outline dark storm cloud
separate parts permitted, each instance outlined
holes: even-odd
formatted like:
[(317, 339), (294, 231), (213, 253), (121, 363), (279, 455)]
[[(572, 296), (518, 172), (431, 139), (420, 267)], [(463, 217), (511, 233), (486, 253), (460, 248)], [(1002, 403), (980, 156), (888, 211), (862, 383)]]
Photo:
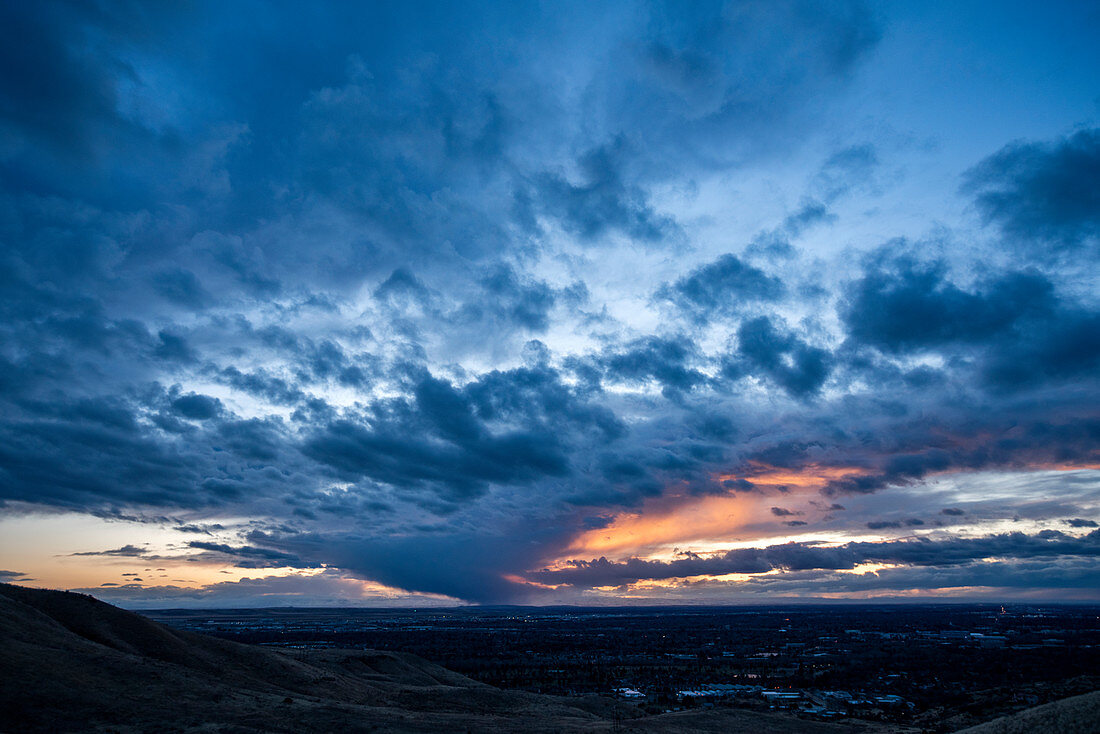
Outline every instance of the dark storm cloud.
[(127, 545), (122, 547), (110, 550), (82, 552), (73, 553), (74, 556), (110, 556), (133, 557), (140, 557), (146, 555), (147, 549), (142, 548), (132, 545)]
[(1054, 531), (1044, 531), (1035, 535), (1013, 533), (966, 539), (933, 540), (925, 538), (882, 542), (853, 542), (834, 547), (827, 547), (806, 543), (791, 543), (760, 548), (736, 549), (720, 555), (668, 561), (647, 561), (633, 558), (618, 563), (602, 558), (589, 561), (571, 560), (568, 567), (525, 574), (530, 580), (550, 584), (564, 584), (586, 588), (633, 583), (637, 581), (735, 573), (756, 574), (779, 569), (790, 571), (851, 569), (862, 563), (887, 563), (920, 566), (956, 566), (991, 557), (1017, 559), (1072, 557), (1100, 558), (1100, 534), (1095, 532), (1083, 537), (1070, 536)]
[[(365, 352), (354, 353), (346, 350), (334, 341), (327, 339), (317, 342), (306, 339), (296, 345), (300, 362), (300, 366), (296, 376), (301, 383), (334, 383), (342, 386), (366, 389), (379, 370), (378, 360), (375, 356)], [(295, 350), (291, 349), (282, 353), (287, 355)]]
[(799, 209), (783, 219), (782, 230), (790, 236), (795, 237), (811, 226), (828, 221), (833, 217), (826, 206), (820, 202), (812, 199), (803, 202)]
[(606, 440), (622, 433), (621, 425), (608, 410), (587, 404), (583, 397), (566, 387), (555, 373), (545, 369), (521, 369), (508, 372), (492, 372), (460, 389), (444, 380), (424, 375), (415, 381), (411, 398), (377, 402), (364, 420), (339, 420), (318, 428), (304, 443), (305, 453), (348, 479), (367, 478), (402, 487), (438, 487), (450, 499), (470, 498), (485, 491), (489, 483), (528, 484), (542, 478), (564, 476), (572, 472), (567, 447), (584, 435), (595, 435)]
[(107, 421), (45, 414), (40, 417), (20, 420), (14, 416), (0, 427), (5, 442), (0, 455), (5, 470), (4, 497), (76, 507), (93, 506), (105, 500), (128, 502), (147, 500), (154, 503), (195, 502), (193, 487), (202, 476), (182, 453), (138, 429), (131, 415), (130, 426), (118, 420)]
[(503, 371), (497, 370), (482, 375), (477, 381), (466, 386), (465, 390), (478, 417), (486, 421), (495, 421), (516, 425), (528, 425), (542, 423), (564, 427), (571, 425), (609, 442), (622, 437), (626, 432), (626, 427), (613, 411), (595, 402), (583, 387), (571, 387), (564, 382), (560, 373), (545, 365)]
[(407, 268), (402, 267), (394, 270), (374, 291), (374, 297), (381, 301), (391, 302), (397, 299), (412, 301), (421, 305), (426, 305), (431, 296), (429, 288)]
[(819, 392), (830, 372), (832, 360), (831, 356), (826, 350), (812, 346), (781, 326), (777, 326), (767, 315), (743, 321), (738, 332), (739, 360), (727, 362), (726, 371), (732, 378), (745, 374), (761, 374), (778, 385), (793, 397), (800, 398), (810, 397)]
[(825, 7), (798, 3), (700, 3), (687, 10), (678, 3), (655, 3), (647, 13), (645, 36), (626, 39), (614, 65), (593, 81), (593, 91), (598, 92), (615, 112), (609, 120), (613, 133), (623, 133), (645, 144), (641, 164), (652, 177), (665, 175), (687, 162), (714, 166), (768, 149), (777, 132), (810, 123), (804, 116), (816, 95), (839, 87), (854, 67), (873, 49), (881, 34), (866, 4), (845, 1)]
[(237, 568), (268, 568), (279, 567), (318, 568), (320, 564), (307, 562), (293, 555), (274, 550), (249, 546), (230, 546), (225, 544), (197, 541), (192, 541), (187, 544), (189, 548), (207, 552), (216, 556), (227, 556)]
[(212, 418), (219, 414), (222, 409), (221, 400), (204, 395), (190, 393), (172, 400), (172, 409), (182, 417), (197, 420), (204, 420)]
[(158, 332), (158, 342), (153, 353), (156, 357), (166, 362), (193, 363), (198, 361), (198, 356), (185, 337), (165, 330)]
[(178, 532), (210, 535), (214, 531), (224, 529), (224, 526), (218, 523), (214, 523), (205, 525), (193, 524), (178, 525), (172, 528)]
[(249, 373), (245, 373), (233, 366), (225, 367), (219, 377), (228, 384), (247, 393), (263, 398), (276, 405), (292, 405), (306, 399), (306, 393), (283, 378), (269, 375), (262, 369)]
[(498, 314), (504, 319), (528, 331), (543, 332), (550, 326), (549, 314), (557, 299), (555, 291), (544, 282), (531, 279), (521, 279), (510, 266), (499, 265), (481, 281), (485, 296), (481, 303), (468, 303), (461, 315), (476, 320), (486, 311)]
[[(1088, 465), (1095, 460), (1100, 444), (1100, 421), (1092, 417), (1068, 417), (1057, 425), (1043, 420), (1015, 422), (1015, 416), (1009, 414), (998, 419), (988, 416), (982, 434), (998, 425), (1008, 435), (992, 436), (974, 433), (972, 428), (951, 438), (932, 439), (919, 425), (911, 425), (898, 431), (908, 430), (910, 435), (893, 438), (892, 452), (872, 458), (872, 470), (828, 481), (824, 490), (827, 494), (864, 493), (878, 491), (885, 487), (911, 484), (932, 474), (954, 470), (970, 471), (995, 467), (1017, 467), (1059, 464)], [(906, 443), (896, 443), (901, 438)]]
[(1068, 307), (1054, 314), (1051, 318), (1034, 324), (1027, 331), (1021, 330), (1017, 339), (1007, 340), (1001, 348), (990, 353), (982, 364), (985, 380), (993, 387), (1006, 390), (1016, 390), (1049, 382), (1064, 381), (1094, 374), (1100, 363), (1100, 311)]
[(163, 297), (180, 305), (194, 309), (200, 309), (211, 298), (193, 272), (180, 268), (158, 272), (152, 278), (152, 284), (157, 293)]
[(737, 313), (748, 303), (777, 300), (784, 294), (785, 288), (780, 280), (749, 264), (745, 263), (732, 254), (726, 254), (714, 261), (699, 267), (673, 283), (662, 286), (656, 294), (657, 299), (670, 301), (700, 322), (705, 322), (716, 316), (726, 316)]
[[(9, 57), (0, 87), (9, 147), (0, 187), (13, 197), (17, 242), (25, 260), (45, 269), (86, 274), (109, 263), (124, 270), (136, 289), (144, 287), (175, 306), (200, 311), (216, 293), (230, 297), (283, 294), (305, 277), (346, 283), (375, 263), (384, 264), (393, 245), (385, 236), (403, 236), (405, 253), (412, 244), (453, 238), (457, 246), (501, 243), (493, 222), (464, 203), (459, 169), (441, 170), (436, 165), (449, 155), (495, 156), (500, 147), (483, 134), (484, 144), (465, 147), (467, 121), (482, 113), (486, 92), (445, 94), (445, 78), (429, 79), (401, 100), (371, 86), (348, 58), (363, 40), (345, 29), (370, 19), (374, 11), (320, 7), (296, 13), (269, 7), (260, 13), (269, 28), (316, 24), (330, 35), (326, 44), (300, 43), (299, 34), (277, 32), (279, 51), (250, 29), (211, 56), (194, 59), (186, 38), (197, 31), (216, 33), (235, 26), (234, 18), (210, 5), (197, 14), (182, 8), (100, 8), (96, 13), (64, 3), (41, 3), (35, 11), (11, 8), (4, 29), (15, 35), (4, 45)], [(289, 230), (335, 200), (369, 219), (354, 243), (344, 241), (347, 229), (330, 228), (323, 256), (315, 248), (304, 258), (298, 233)], [(369, 61), (388, 72), (413, 60), (372, 53)], [(185, 70), (176, 88), (165, 88), (161, 72), (176, 63)], [(171, 199), (173, 213), (152, 218), (140, 207), (158, 205)], [(271, 186), (285, 192), (299, 205), (272, 204)], [(442, 188), (455, 193), (455, 201), (430, 200)], [(256, 232), (257, 217), (272, 222), (265, 232)], [(433, 145), (442, 132), (448, 141), (445, 152)], [(467, 237), (455, 237), (460, 226), (467, 227)], [(40, 272), (39, 280), (50, 281), (53, 273)], [(418, 141), (398, 142), (406, 133)], [(364, 140), (391, 144), (360, 145)]]
[(470, 124), (485, 131), (495, 124), (483, 115), (488, 93), (478, 85), (492, 82), (422, 65), (401, 71), (408, 83), (401, 91), (388, 90), (357, 56), (351, 63), (345, 85), (325, 87), (310, 97), (304, 107), (304, 122), (290, 175), (296, 187), (304, 187), (315, 197), (306, 208), (297, 208), (297, 216), (310, 221), (332, 209), (340, 214), (327, 225), (334, 241), (322, 260), (304, 259), (298, 251), (280, 249), (265, 254), (281, 263), (292, 263), (311, 275), (314, 282), (329, 282), (338, 287), (354, 285), (359, 278), (414, 260), (447, 261), (477, 260), (500, 252), (508, 245), (503, 220), (507, 209), (482, 196), (499, 185), (502, 143), (486, 146), (456, 144), (459, 125)]
[(951, 280), (944, 263), (923, 263), (906, 256), (884, 257), (882, 250), (870, 262), (863, 276), (850, 284), (840, 313), (853, 344), (871, 346), (889, 355), (935, 352), (966, 357), (977, 373), (970, 378), (994, 390), (1014, 390), (1073, 379), (1093, 372), (1100, 361), (1100, 311), (1060, 295), (1051, 279), (1035, 270), (1001, 272), (989, 277), (971, 289), (962, 289)]
[(682, 335), (671, 337), (648, 336), (623, 344), (621, 349), (605, 353), (600, 360), (607, 379), (617, 382), (642, 383), (653, 380), (659, 383), (667, 395), (689, 390), (707, 381), (704, 375), (692, 365), (697, 358), (696, 347), (688, 337)]
[(649, 204), (641, 188), (624, 183), (621, 171), (621, 159), (626, 153), (624, 140), (620, 138), (613, 143), (589, 151), (576, 162), (583, 178), (579, 183), (573, 184), (561, 174), (545, 173), (535, 179), (534, 186), (537, 200), (545, 213), (558, 219), (566, 230), (586, 240), (594, 240), (608, 232), (617, 232), (637, 240), (655, 242), (677, 233), (677, 226), (670, 218), (657, 214)]
[(284, 443), (282, 422), (276, 419), (250, 419), (227, 421), (219, 425), (217, 431), (218, 441), (239, 455), (255, 460), (274, 462), (278, 457)]
[(374, 290), (373, 296), (401, 334), (415, 342), (442, 328), (448, 333), (450, 345), (459, 352), (480, 348), (487, 335), (499, 344), (516, 345), (525, 337), (546, 332), (550, 327), (557, 308), (579, 306), (587, 300), (587, 293), (583, 282), (577, 281), (563, 288), (555, 288), (545, 280), (531, 276), (509, 262), (486, 260), (478, 269), (478, 278), (466, 283), (454, 273), (439, 272), (422, 278), (408, 268), (398, 268)]
[(1041, 258), (1080, 251), (1095, 256), (1100, 238), (1100, 192), (1095, 184), (1100, 176), (1100, 128), (1079, 130), (1067, 137), (1051, 141), (1011, 143), (967, 172), (964, 191), (971, 194), (986, 221), (997, 225), (1007, 236), (1018, 241), (1021, 247)]
[[(121, 508), (161, 507), (190, 508), (253, 500), (284, 490), (298, 463), (281, 448), (287, 441), (286, 427), (276, 420), (241, 420), (221, 409), (206, 396), (165, 391), (155, 385), (117, 395), (67, 401), (46, 393), (52, 400), (42, 399), (32, 385), (21, 393), (8, 393), (9, 408), (0, 424), (5, 446), (0, 452), (0, 464), (3, 468), (0, 497), (126, 517)], [(278, 471), (267, 465), (282, 456)]]
[[(443, 27), (477, 29), (472, 34), (425, 32), (422, 12), (321, 4), (307, 9), (264, 8), (247, 29), (220, 6), (105, 9), (93, 13), (61, 2), (8, 10), (9, 63), (0, 92), (17, 139), (34, 139), (7, 170), (7, 180), (19, 191), (34, 179), (46, 195), (75, 192), (106, 206), (101, 237), (85, 246), (123, 243), (153, 290), (179, 307), (199, 309), (226, 285), (245, 294), (271, 297), (305, 281), (353, 286), (363, 277), (411, 260), (475, 259), (515, 247), (501, 221), (510, 217), (503, 192), (531, 186), (536, 207), (580, 236), (593, 238), (612, 231), (655, 242), (678, 229), (670, 217), (654, 210), (640, 179), (653, 178), (659, 168), (640, 160), (662, 150), (693, 148), (697, 160), (703, 151), (736, 148), (750, 135), (729, 136), (728, 131), (750, 121), (756, 129), (782, 129), (806, 105), (807, 91), (834, 86), (873, 47), (878, 35), (867, 8), (854, 2), (814, 11), (796, 2), (772, 7), (703, 5), (692, 9), (625, 5), (594, 13), (578, 5), (569, 12), (581, 29), (603, 28), (625, 65), (621, 69), (589, 68), (592, 90), (579, 110), (537, 79), (517, 81), (508, 55), (485, 53), (481, 33), (529, 37), (533, 28), (562, 41), (558, 54), (539, 44), (548, 67), (587, 51), (588, 35), (538, 20), (536, 8), (502, 14), (490, 6), (472, 6), (462, 11), (436, 4), (428, 14)], [(530, 155), (530, 140), (544, 140), (554, 155), (565, 149), (588, 151), (577, 158), (580, 177), (569, 176)], [(101, 150), (65, 180), (48, 160), (72, 147)], [(167, 196), (174, 199), (178, 219), (141, 222), (142, 209)], [(200, 55), (191, 39), (214, 32), (236, 37)], [(562, 116), (584, 114), (596, 124), (578, 131)], [(179, 69), (179, 85), (167, 85), (164, 67)], [(300, 245), (319, 236), (326, 240), (323, 252)]]
[(372, 539), (350, 536), (311, 534), (282, 536), (254, 533), (249, 540), (310, 557), (401, 589), (443, 594), (456, 598), (491, 603), (514, 599), (518, 586), (502, 577), (502, 567), (520, 568), (534, 564), (543, 544), (556, 539), (554, 530), (525, 526), (520, 533), (492, 534), (455, 532), (425, 533), (414, 536), (397, 535)]
[[(205, 232), (140, 230), (127, 244), (164, 261), (147, 276), (159, 295), (186, 308), (201, 308), (215, 288), (209, 281), (230, 274), (235, 287), (267, 295), (281, 292), (289, 279), (348, 280), (391, 260), (397, 239), (407, 259), (411, 247), (437, 258), (439, 241), (448, 241), (459, 255), (476, 257), (507, 245), (497, 215), (477, 188), (495, 185), (499, 164), (509, 161), (518, 124), (537, 131), (542, 125), (522, 108), (553, 109), (555, 100), (532, 99), (527, 85), (518, 99), (494, 88), (501, 61), (454, 40), (461, 37), (413, 32), (394, 17), (375, 45), (351, 28), (382, 28), (377, 10), (320, 6), (291, 13), (267, 7), (257, 27), (243, 31), (228, 17), (207, 6), (201, 29), (232, 27), (241, 38), (195, 59), (186, 40), (203, 14), (131, 8), (94, 15), (61, 3), (41, 5), (38, 13), (12, 8), (7, 28), (19, 36), (6, 46), (13, 59), (3, 92), (20, 135), (38, 136), (62, 125), (39, 142), (47, 148), (114, 140), (157, 149), (157, 156), (144, 156), (154, 170), (128, 165), (125, 192), (100, 186), (104, 201), (143, 201), (167, 189), (187, 205), (205, 204), (193, 192), (215, 191), (234, 206), (207, 207)], [(592, 235), (616, 229), (644, 238), (658, 238), (673, 227), (668, 217), (653, 212), (629, 162), (632, 145), (620, 136), (644, 120), (680, 123), (662, 98), (687, 92), (709, 61), (680, 68), (682, 59), (717, 57), (739, 44), (704, 38), (690, 29), (718, 28), (731, 39), (754, 40), (743, 24), (758, 18), (780, 39), (791, 27), (808, 30), (797, 50), (822, 65), (799, 60), (752, 91), (720, 69), (726, 100), (705, 116), (716, 134), (753, 107), (737, 97), (800, 100), (799, 90), (783, 90), (780, 84), (797, 75), (800, 88), (815, 87), (845, 73), (877, 37), (867, 12), (856, 3), (814, 13), (794, 3), (774, 15), (750, 6), (735, 14), (713, 6), (677, 13), (681, 25), (666, 39), (622, 39), (638, 68), (630, 92), (649, 91), (641, 107), (627, 109), (610, 99), (602, 127), (580, 142), (583, 180), (574, 182), (539, 167), (526, 176), (545, 188), (544, 207), (575, 231)], [(157, 54), (159, 44), (188, 71), (189, 86), (169, 90), (131, 61), (101, 53), (113, 43), (139, 56)], [(437, 6), (432, 15), (453, 24), (510, 33), (538, 25), (522, 11), (508, 18), (479, 7), (462, 14)], [(357, 218), (359, 235), (330, 226), (325, 252), (302, 257), (299, 234), (277, 228), (296, 224), (312, 227), (311, 217)], [(303, 28), (325, 31), (327, 44), (312, 44), (292, 33), (273, 32), (281, 40), (276, 54), (260, 29)], [(683, 144), (688, 138), (663, 124), (650, 130), (645, 144)], [(183, 93), (196, 119), (164, 120), (181, 111), (159, 106), (174, 93)], [(626, 19), (669, 12), (661, 8), (622, 7), (612, 11)], [(261, 208), (273, 187), (289, 194), (272, 216)], [(272, 226), (257, 235), (238, 226), (254, 217), (269, 218)], [(24, 175), (46, 167), (28, 153), (17, 173)], [(85, 170), (108, 181), (112, 171), (92, 161)], [(187, 264), (170, 262), (179, 247), (193, 247)], [(161, 176), (160, 161), (186, 173), (179, 179)], [(744, 52), (750, 63), (769, 46), (755, 42)], [(783, 104), (764, 115), (770, 121), (783, 118), (790, 110)], [(157, 36), (169, 28), (181, 38), (166, 44)], [(206, 139), (190, 137), (185, 129), (213, 130)], [(157, 187), (144, 186), (142, 176), (167, 180)], [(410, 42), (390, 46), (395, 32)]]
[[(68, 164), (104, 154), (113, 137), (141, 136), (142, 130), (118, 110), (121, 82), (134, 74), (134, 70), (113, 52), (97, 58), (96, 40), (112, 41), (132, 35), (144, 24), (155, 28), (174, 13), (170, 8), (143, 8), (132, 4), (124, 8), (96, 8), (57, 2), (6, 6), (0, 17), (0, 26), (3, 30), (3, 68), (7, 71), (0, 75), (0, 115), (7, 138), (28, 138)], [(18, 157), (12, 172), (27, 175), (32, 186), (44, 183), (32, 161)]]
[(1054, 314), (1057, 304), (1053, 286), (1048, 279), (1036, 272), (1009, 273), (999, 276), (977, 291), (964, 291), (948, 280), (943, 264), (926, 264), (903, 258), (873, 264), (863, 277), (851, 285), (843, 314), (850, 336), (860, 342), (894, 353), (992, 341), (1026, 319), (1048, 319)]
[(698, 4), (687, 10), (675, 4), (654, 3), (642, 11), (643, 34), (621, 39), (612, 65), (597, 69), (579, 114), (592, 122), (585, 126), (591, 142), (575, 163), (576, 175), (551, 167), (529, 177), (530, 189), (521, 189), (514, 198), (516, 220), (531, 228), (537, 211), (558, 221), (564, 229), (589, 242), (613, 232), (651, 243), (682, 240), (681, 227), (670, 217), (653, 209), (645, 190), (632, 181), (664, 181), (685, 169), (717, 167), (755, 156), (771, 148), (771, 139), (780, 131), (809, 124), (802, 114), (819, 92), (839, 86), (879, 39), (878, 27), (864, 3), (847, 1), (824, 9), (793, 3)]

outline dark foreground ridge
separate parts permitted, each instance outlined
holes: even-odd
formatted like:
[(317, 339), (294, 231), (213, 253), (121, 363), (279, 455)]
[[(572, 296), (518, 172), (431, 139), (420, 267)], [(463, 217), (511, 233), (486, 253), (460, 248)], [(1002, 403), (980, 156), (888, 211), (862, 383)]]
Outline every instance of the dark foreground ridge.
[(1039, 706), (964, 730), (958, 734), (1035, 734), (1043, 732), (1060, 733), (1077, 733), (1088, 734), (1100, 731), (1100, 690), (1092, 693), (1072, 697)]
[(383, 731), (387, 732), (496, 731), (550, 732), (577, 731), (816, 733), (889, 730), (867, 726), (809, 722), (778, 714), (729, 710), (691, 711), (642, 718), (630, 705), (596, 696), (566, 699), (487, 686), (408, 654), (362, 650), (309, 650), (291, 654), (168, 628), (85, 595), (0, 584), (0, 732), (226, 732)]
[[(243, 644), (165, 626), (83, 595), (0, 584), (0, 732), (268, 732), (381, 731), (392, 732), (571, 731), (784, 733), (903, 732), (917, 729), (849, 720), (830, 723), (803, 720), (788, 714), (719, 708), (644, 716), (631, 704), (596, 696), (566, 698), (498, 688), (472, 680), (407, 653), (336, 649), (283, 651)], [(974, 731), (1004, 733), (1030, 731), (1078, 733), (1100, 731), (1100, 692), (1047, 704), (983, 726)]]

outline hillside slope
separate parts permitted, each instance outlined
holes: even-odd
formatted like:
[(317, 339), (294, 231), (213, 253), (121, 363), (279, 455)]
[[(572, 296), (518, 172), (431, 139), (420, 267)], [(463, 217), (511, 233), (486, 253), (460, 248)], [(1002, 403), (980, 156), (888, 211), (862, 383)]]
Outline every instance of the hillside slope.
[(1042, 705), (972, 727), (962, 730), (957, 734), (1032, 734), (1040, 732), (1054, 734), (1100, 734), (1100, 691), (1067, 698)]
[(804, 721), (785, 716), (732, 710), (689, 712), (641, 718), (633, 707), (604, 698), (565, 699), (489, 687), (408, 654), (357, 650), (325, 650), (290, 654), (166, 628), (137, 614), (121, 610), (84, 595), (0, 585), (0, 732), (193, 732), (214, 733), (343, 731), (358, 732), (522, 731), (526, 733), (576, 731), (750, 732), (754, 734), (797, 732), (824, 734), (867, 729)]

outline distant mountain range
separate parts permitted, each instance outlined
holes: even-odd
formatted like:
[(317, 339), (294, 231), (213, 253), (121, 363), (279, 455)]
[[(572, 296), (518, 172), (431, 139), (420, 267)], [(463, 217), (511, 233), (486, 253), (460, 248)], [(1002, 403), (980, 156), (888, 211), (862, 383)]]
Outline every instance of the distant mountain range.
[[(902, 730), (860, 723), (817, 723), (785, 715), (717, 708), (643, 717), (630, 705), (603, 697), (563, 698), (492, 688), (408, 654), (362, 650), (314, 650), (289, 652), (241, 644), (168, 628), (85, 595), (0, 584), (0, 732), (177, 732), (239, 734), (254, 732), (558, 732), (587, 731), (778, 733), (882, 732)], [(972, 730), (981, 734), (1017, 732), (1093, 732), (1099, 729), (1079, 727), (1100, 721), (1100, 693), (1040, 707)]]

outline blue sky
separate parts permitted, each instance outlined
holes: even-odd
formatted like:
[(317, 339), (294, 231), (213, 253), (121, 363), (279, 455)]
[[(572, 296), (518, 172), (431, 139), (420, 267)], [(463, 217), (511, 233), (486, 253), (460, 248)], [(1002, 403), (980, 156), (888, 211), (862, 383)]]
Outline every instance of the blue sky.
[(1095, 599), (1100, 575), (1100, 311), (1097, 264), (1100, 248), (1100, 12), (1090, 3), (310, 3), (42, 3), (3, 7), (0, 68), (0, 567), (6, 580), (89, 592), (134, 607), (331, 604), (764, 602), (779, 599)]

